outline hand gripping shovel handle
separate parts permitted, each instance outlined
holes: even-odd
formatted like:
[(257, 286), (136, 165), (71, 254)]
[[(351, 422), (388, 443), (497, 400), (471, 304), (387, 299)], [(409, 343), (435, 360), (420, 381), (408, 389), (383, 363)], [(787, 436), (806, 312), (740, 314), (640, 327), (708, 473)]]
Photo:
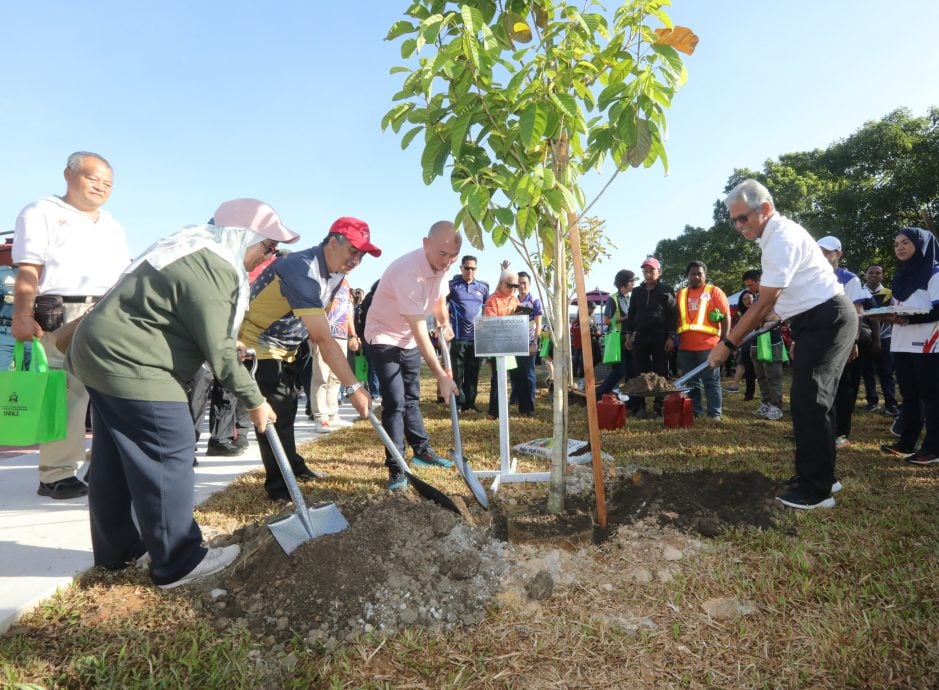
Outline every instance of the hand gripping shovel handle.
[[(709, 362), (705, 361), (673, 382), (674, 388), (680, 388), (696, 377), (698, 375), (709, 368)], [(760, 329), (751, 332), (738, 344), (738, 348), (742, 346), (754, 338), (779, 326), (781, 322), (780, 319), (772, 322)]]
[(311, 539), (316, 536), (305, 502), (295, 477), (273, 423), (268, 421), (264, 433), (271, 447), (277, 463), (295, 507), (295, 512), (302, 524)]

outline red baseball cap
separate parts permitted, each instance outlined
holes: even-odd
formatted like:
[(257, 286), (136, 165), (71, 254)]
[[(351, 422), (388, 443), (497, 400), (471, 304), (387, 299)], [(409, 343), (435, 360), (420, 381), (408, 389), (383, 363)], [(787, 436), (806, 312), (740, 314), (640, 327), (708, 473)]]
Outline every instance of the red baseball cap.
[(211, 223), (216, 226), (222, 227), (245, 228), (250, 229), (267, 238), (284, 243), (293, 243), (299, 239), (299, 234), (285, 227), (272, 207), (264, 202), (256, 199), (243, 198), (227, 201), (220, 205), (213, 215)]
[(656, 258), (652, 257), (648, 257), (641, 264), (640, 268), (647, 266), (649, 266), (656, 270), (662, 270), (659, 262)]
[(375, 257), (381, 257), (382, 250), (370, 242), (370, 233), (369, 226), (362, 220), (352, 217), (341, 217), (332, 224), (328, 232), (344, 236), (351, 245), (358, 250), (369, 254)]

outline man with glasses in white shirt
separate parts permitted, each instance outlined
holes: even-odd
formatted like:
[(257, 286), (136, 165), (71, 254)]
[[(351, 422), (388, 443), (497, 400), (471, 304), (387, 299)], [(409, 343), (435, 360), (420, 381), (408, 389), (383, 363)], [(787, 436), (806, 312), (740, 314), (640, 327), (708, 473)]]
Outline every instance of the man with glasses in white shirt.
[(854, 346), (857, 333), (857, 313), (815, 241), (803, 227), (776, 212), (773, 199), (767, 188), (755, 180), (747, 179), (733, 188), (724, 200), (731, 222), (746, 240), (756, 240), (762, 251), (761, 262), (763, 270), (759, 298), (724, 339), (712, 351), (708, 361), (713, 368), (721, 366), (749, 332), (762, 324), (766, 314), (773, 310), (783, 319), (789, 319), (795, 344), (790, 402), (795, 440), (795, 474), (777, 500), (787, 507), (798, 509), (830, 508), (836, 505), (831, 493), (842, 488), (835, 475), (835, 395), (840, 375)]

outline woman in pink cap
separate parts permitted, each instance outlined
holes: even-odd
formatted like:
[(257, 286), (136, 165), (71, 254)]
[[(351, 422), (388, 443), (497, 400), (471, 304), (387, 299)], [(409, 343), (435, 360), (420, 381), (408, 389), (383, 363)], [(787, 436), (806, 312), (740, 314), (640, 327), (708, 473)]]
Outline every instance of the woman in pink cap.
[(275, 250), (279, 242), (294, 242), (299, 236), (285, 227), (271, 207), (256, 199), (238, 199), (221, 204), (208, 225), (189, 226), (153, 245), (129, 267), (115, 286), (79, 324), (68, 352), (65, 366), (88, 387), (94, 416), (93, 469), (89, 473), (89, 508), (95, 566), (118, 570), (149, 553), (151, 579), (162, 588), (172, 588), (221, 570), (238, 557), (238, 545), (208, 549), (202, 545), (202, 534), (193, 517), (194, 489), (193, 458), (194, 432), (184, 385), (206, 361), (219, 382), (247, 406), (252, 422), (261, 430), (276, 416), (239, 360), (234, 338), (248, 303), (248, 272)]

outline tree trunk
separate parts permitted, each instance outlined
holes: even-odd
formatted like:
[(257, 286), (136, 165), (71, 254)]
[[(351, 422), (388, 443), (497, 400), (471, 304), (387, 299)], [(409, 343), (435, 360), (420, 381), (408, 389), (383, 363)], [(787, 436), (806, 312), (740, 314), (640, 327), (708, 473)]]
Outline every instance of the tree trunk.
[(567, 316), (567, 296), (568, 292), (566, 283), (567, 263), (563, 234), (558, 227), (555, 233), (555, 269), (553, 277), (553, 306), (556, 324), (552, 324), (552, 334), (554, 345), (553, 432), (553, 448), (551, 456), (551, 471), (547, 507), (550, 514), (561, 514), (564, 510), (565, 484), (565, 471), (567, 463), (568, 379), (569, 379), (570, 347), (569, 320)]

